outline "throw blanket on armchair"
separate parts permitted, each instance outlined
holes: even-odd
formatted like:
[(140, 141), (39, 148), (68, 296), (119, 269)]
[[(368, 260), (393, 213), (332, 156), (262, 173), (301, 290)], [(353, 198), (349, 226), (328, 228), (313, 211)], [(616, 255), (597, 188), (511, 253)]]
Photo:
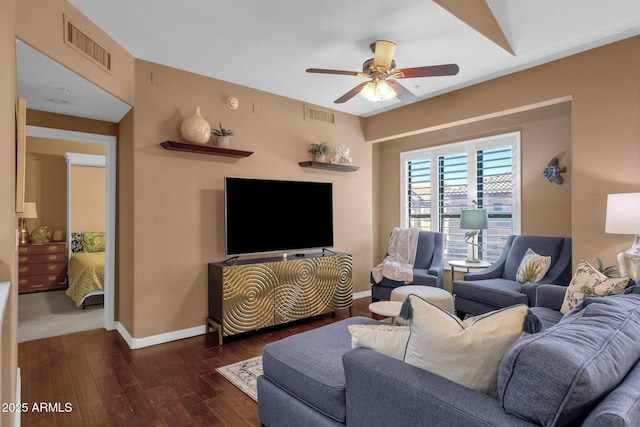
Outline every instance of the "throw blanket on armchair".
[(372, 271), (373, 278), (377, 284), (385, 277), (389, 279), (409, 283), (413, 282), (413, 268), (416, 256), (418, 237), (420, 229), (416, 228), (394, 228), (389, 241), (389, 245), (387, 255), (380, 264), (375, 267)]

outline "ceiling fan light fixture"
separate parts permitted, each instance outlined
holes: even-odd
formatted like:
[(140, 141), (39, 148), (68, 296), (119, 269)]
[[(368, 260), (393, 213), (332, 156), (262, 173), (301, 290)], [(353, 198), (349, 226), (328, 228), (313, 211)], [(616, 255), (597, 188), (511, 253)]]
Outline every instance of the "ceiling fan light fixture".
[(360, 93), (363, 97), (372, 102), (376, 102), (385, 101), (390, 99), (396, 96), (396, 93), (391, 87), (386, 80), (375, 79), (369, 82), (363, 87)]

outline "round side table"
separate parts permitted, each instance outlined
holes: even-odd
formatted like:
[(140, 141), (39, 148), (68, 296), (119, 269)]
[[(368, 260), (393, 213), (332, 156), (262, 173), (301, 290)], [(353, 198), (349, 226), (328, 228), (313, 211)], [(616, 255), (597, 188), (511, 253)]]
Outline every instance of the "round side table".
[(451, 268), (451, 283), (453, 283), (454, 279), (455, 268), (466, 269), (466, 273), (473, 269), (483, 269), (488, 267), (492, 264), (484, 261), (476, 262), (469, 262), (465, 260), (451, 260), (447, 262)]
[(372, 313), (377, 314), (383, 316), (390, 317), (392, 324), (396, 324), (395, 319), (400, 313), (403, 303), (399, 301), (378, 301), (370, 304), (369, 309)]

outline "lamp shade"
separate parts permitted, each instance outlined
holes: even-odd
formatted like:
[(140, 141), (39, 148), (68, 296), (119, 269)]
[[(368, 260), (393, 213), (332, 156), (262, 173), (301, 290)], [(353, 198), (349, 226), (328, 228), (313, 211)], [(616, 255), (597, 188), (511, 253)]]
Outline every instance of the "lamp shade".
[(460, 228), (467, 230), (479, 230), (488, 228), (488, 213), (486, 209), (463, 209), (461, 212), (461, 221)]
[(640, 207), (640, 193), (622, 193), (618, 194), (609, 194), (607, 197), (607, 202), (605, 228), (605, 233), (635, 235), (640, 234), (640, 215), (638, 214)]
[(37, 210), (35, 202), (24, 202), (24, 211), (17, 214), (18, 218), (27, 218), (29, 219), (38, 218)]

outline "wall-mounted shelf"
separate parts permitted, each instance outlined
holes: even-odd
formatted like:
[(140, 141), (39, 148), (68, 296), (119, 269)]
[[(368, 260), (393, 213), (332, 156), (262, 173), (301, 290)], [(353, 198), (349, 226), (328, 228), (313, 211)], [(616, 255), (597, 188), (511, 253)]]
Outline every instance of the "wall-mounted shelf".
[(320, 169), (348, 172), (356, 171), (360, 168), (358, 166), (346, 165), (312, 161), (305, 161), (303, 162), (298, 162), (301, 167), (315, 168)]
[(253, 152), (211, 146), (170, 141), (165, 141), (160, 144), (164, 149), (170, 150), (190, 152), (204, 154), (232, 157), (241, 158), (250, 156)]

